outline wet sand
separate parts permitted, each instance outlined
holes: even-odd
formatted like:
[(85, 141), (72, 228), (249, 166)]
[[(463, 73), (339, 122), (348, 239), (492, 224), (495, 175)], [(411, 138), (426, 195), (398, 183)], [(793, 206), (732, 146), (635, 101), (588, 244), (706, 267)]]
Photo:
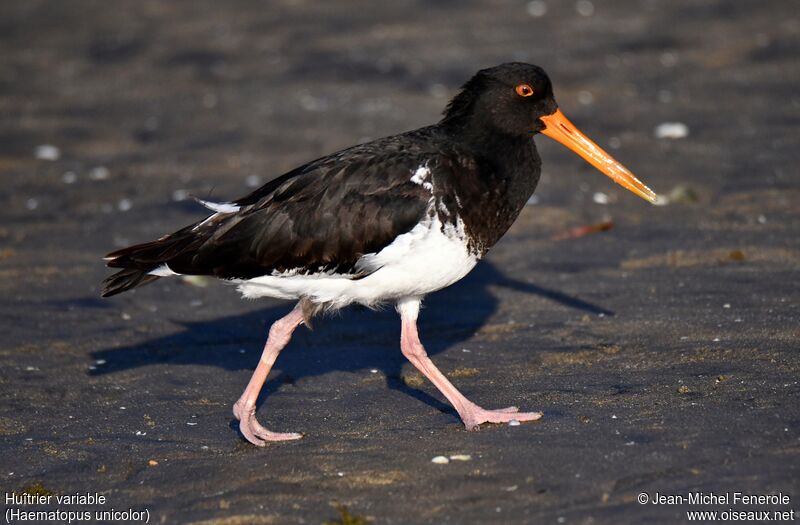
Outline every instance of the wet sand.
[[(636, 495), (742, 492), (800, 494), (799, 226), (800, 20), (786, 2), (395, 2), (378, 8), (374, 3), (246, 2), (7, 2), (0, 4), (0, 307), (3, 323), (0, 358), (0, 477), (5, 490), (60, 494), (102, 493), (108, 502), (91, 510), (148, 509), (153, 523), (252, 524), (342, 522), (335, 505), (374, 523), (683, 523), (686, 510), (725, 510), (724, 506), (640, 505)], [(581, 129), (672, 202), (657, 208), (625, 192), (561, 146), (537, 137), (545, 170), (535, 198), (506, 236), (466, 280), (428, 298), (419, 329), (431, 356), (470, 398), (490, 408), (514, 405), (546, 414), (538, 423), (465, 431), (444, 399), (400, 356), (397, 315), (353, 308), (300, 330), (272, 372), (258, 414), (271, 429), (306, 433), (302, 441), (255, 448), (239, 437), (230, 411), (257, 362), (268, 325), (291, 306), (278, 301), (243, 302), (231, 286), (168, 279), (110, 300), (99, 299), (99, 283), (107, 273), (99, 257), (116, 247), (161, 236), (204, 216), (190, 195), (227, 201), (307, 160), (351, 144), (435, 122), (451, 94), (477, 69), (514, 59), (537, 63), (550, 72), (561, 108)], [(608, 222), (614, 227), (582, 237), (552, 240), (578, 227)], [(686, 138), (657, 138), (657, 128), (672, 121), (686, 125)], [(795, 498), (788, 507), (758, 506), (760, 510), (800, 509)], [(432, 457), (470, 455), (438, 465)]]

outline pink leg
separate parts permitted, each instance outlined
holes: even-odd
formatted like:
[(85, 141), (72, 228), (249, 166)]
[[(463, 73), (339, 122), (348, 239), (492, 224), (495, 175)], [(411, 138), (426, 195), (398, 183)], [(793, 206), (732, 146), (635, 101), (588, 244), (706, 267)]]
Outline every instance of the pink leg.
[(533, 421), (542, 417), (542, 412), (519, 412), (515, 406), (497, 410), (486, 410), (470, 401), (458, 391), (454, 385), (439, 371), (427, 355), (423, 346), (420, 341), (416, 324), (419, 309), (420, 301), (416, 299), (408, 299), (398, 303), (397, 308), (401, 316), (402, 325), (401, 334), (401, 349), (403, 353), (415, 367), (431, 381), (450, 402), (456, 410), (468, 430), (476, 430), (481, 423), (505, 423), (512, 420), (523, 421)]
[(293, 332), (304, 320), (300, 302), (290, 313), (273, 323), (259, 363), (242, 395), (233, 407), (233, 412), (240, 424), (240, 430), (247, 440), (257, 446), (265, 446), (267, 441), (277, 441), (292, 440), (302, 438), (302, 434), (296, 433), (278, 433), (270, 431), (260, 425), (255, 416), (256, 406), (256, 401), (268, 375), (280, 352), (289, 342)]

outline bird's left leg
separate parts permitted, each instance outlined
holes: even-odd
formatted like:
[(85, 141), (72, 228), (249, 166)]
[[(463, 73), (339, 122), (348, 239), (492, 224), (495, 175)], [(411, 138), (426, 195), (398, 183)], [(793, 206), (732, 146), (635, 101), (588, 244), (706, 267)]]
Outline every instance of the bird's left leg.
[(304, 321), (303, 304), (301, 300), (289, 314), (274, 322), (269, 331), (269, 335), (259, 362), (243, 394), (234, 405), (233, 410), (234, 415), (240, 422), (240, 430), (248, 441), (258, 446), (264, 446), (267, 441), (280, 441), (298, 439), (303, 435), (298, 433), (280, 433), (267, 430), (255, 418), (256, 402), (265, 381), (280, 352), (288, 343), (294, 330)]
[(542, 417), (542, 412), (519, 412), (517, 407), (511, 407), (495, 410), (487, 410), (482, 408), (469, 400), (462, 394), (455, 387), (434, 364), (430, 359), (420, 341), (416, 325), (420, 303), (420, 299), (407, 299), (398, 302), (397, 309), (400, 314), (402, 323), (401, 334), (401, 349), (403, 353), (416, 368), (431, 381), (450, 402), (456, 410), (468, 430), (476, 430), (481, 423), (505, 423), (512, 420), (523, 421), (533, 421)]

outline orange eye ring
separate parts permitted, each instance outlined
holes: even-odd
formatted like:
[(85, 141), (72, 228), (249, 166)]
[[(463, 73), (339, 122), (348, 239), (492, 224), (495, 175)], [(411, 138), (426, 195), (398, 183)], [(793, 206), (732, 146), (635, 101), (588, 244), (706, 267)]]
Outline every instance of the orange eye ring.
[(534, 91), (532, 87), (528, 84), (521, 84), (516, 86), (515, 90), (518, 95), (522, 97), (528, 97), (533, 95)]

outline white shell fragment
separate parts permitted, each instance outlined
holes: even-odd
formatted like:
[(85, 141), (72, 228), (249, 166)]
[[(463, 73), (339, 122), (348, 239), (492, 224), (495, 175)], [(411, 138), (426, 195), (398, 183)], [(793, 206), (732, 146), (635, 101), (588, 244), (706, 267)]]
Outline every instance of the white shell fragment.
[(449, 459), (453, 461), (469, 461), (472, 459), (471, 455), (467, 454), (454, 454), (456, 455), (451, 455), (450, 454)]
[(687, 137), (689, 134), (689, 130), (688, 126), (680, 122), (665, 122), (658, 125), (655, 129), (654, 133), (657, 139), (678, 139)]
[(445, 456), (443, 456), (439, 455), (441, 456), (436, 456), (430, 460), (432, 461), (430, 462), (437, 464), (446, 464), (450, 462), (450, 460)]
[(35, 152), (35, 157), (40, 160), (57, 161), (60, 157), (60, 152), (59, 148), (53, 145), (48, 144), (44, 144), (36, 147)]
[(519, 420), (514, 419), (510, 421), (509, 421), (508, 425), (511, 426), (518, 426), (521, 424)]

